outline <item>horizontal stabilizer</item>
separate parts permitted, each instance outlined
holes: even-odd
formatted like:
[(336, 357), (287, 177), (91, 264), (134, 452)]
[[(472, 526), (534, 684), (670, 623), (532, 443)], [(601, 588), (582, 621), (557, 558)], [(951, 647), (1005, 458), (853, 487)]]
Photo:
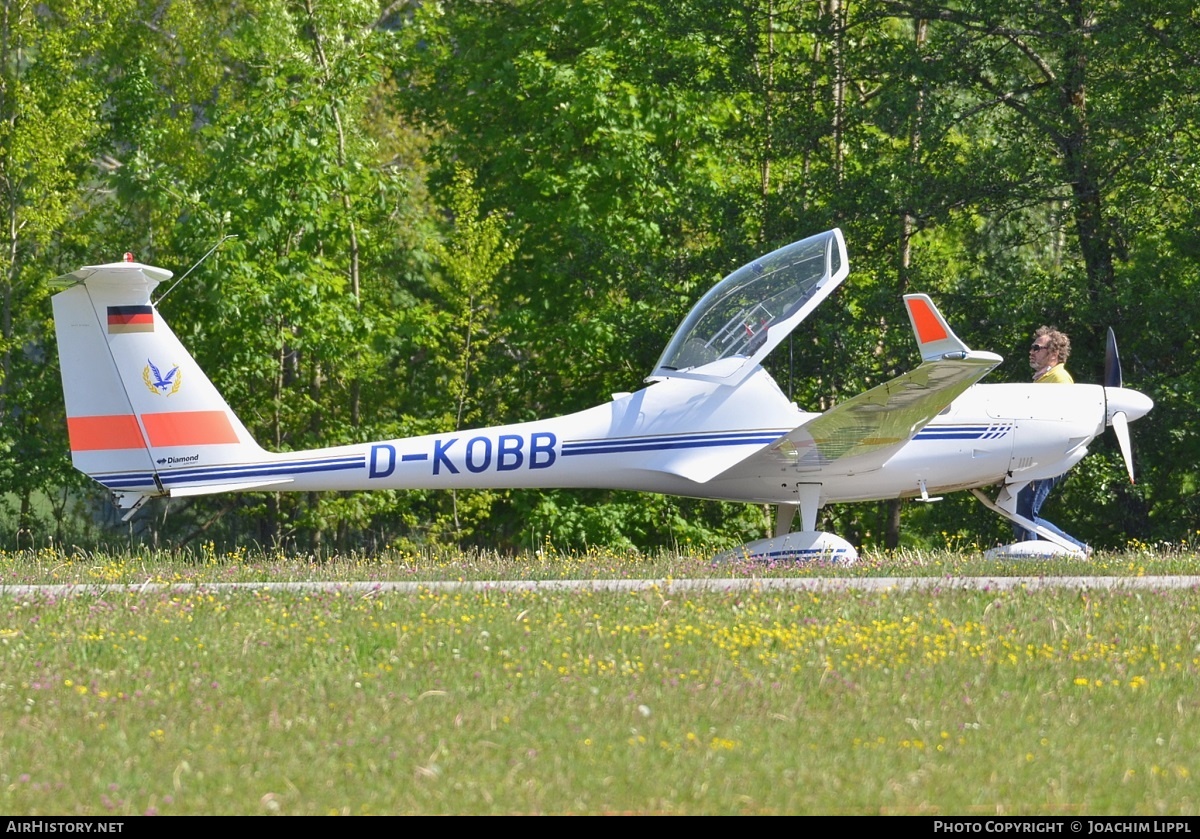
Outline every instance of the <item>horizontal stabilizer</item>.
[(50, 287), (56, 290), (66, 289), (78, 285), (87, 285), (98, 288), (102, 286), (143, 291), (148, 296), (158, 284), (173, 277), (173, 273), (168, 270), (144, 264), (128, 261), (100, 265), (86, 266), (76, 271), (53, 278), (49, 282)]

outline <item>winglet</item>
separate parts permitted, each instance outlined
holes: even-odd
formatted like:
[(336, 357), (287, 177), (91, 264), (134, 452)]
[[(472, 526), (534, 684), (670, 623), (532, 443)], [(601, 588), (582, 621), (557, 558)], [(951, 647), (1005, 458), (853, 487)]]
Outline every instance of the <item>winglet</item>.
[(903, 296), (923, 361), (929, 361), (950, 358), (964, 358), (971, 350), (957, 337), (928, 295), (922, 294), (910, 294)]

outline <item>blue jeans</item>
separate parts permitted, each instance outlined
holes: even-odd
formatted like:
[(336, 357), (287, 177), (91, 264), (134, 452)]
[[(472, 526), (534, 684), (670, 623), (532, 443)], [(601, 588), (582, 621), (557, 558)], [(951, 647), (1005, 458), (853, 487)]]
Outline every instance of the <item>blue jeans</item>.
[[(1041, 516), (1041, 510), (1051, 491), (1066, 476), (1064, 474), (1052, 478), (1032, 481), (1018, 493), (1016, 508), (1018, 514), (1062, 537), (1083, 550), (1087, 549), (1086, 544), (1069, 535)], [(1019, 525), (1014, 524), (1014, 533), (1017, 541), (1036, 540), (1040, 538), (1035, 531), (1027, 530)]]

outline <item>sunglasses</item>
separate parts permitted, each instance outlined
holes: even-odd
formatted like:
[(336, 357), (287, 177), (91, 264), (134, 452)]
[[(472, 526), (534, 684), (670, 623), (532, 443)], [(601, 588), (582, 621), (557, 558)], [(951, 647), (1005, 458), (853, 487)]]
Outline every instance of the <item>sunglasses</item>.
[(1050, 347), (1041, 345), (1034, 344), (1030, 346), (1030, 352), (1038, 352), (1046, 350)]

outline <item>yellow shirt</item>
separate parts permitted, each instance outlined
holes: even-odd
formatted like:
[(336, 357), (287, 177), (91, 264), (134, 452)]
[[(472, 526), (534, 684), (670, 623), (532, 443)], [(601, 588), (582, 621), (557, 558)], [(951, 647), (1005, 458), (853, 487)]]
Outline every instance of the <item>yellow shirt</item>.
[(1072, 376), (1067, 371), (1064, 364), (1060, 363), (1053, 366), (1034, 379), (1035, 382), (1044, 383), (1074, 384)]

